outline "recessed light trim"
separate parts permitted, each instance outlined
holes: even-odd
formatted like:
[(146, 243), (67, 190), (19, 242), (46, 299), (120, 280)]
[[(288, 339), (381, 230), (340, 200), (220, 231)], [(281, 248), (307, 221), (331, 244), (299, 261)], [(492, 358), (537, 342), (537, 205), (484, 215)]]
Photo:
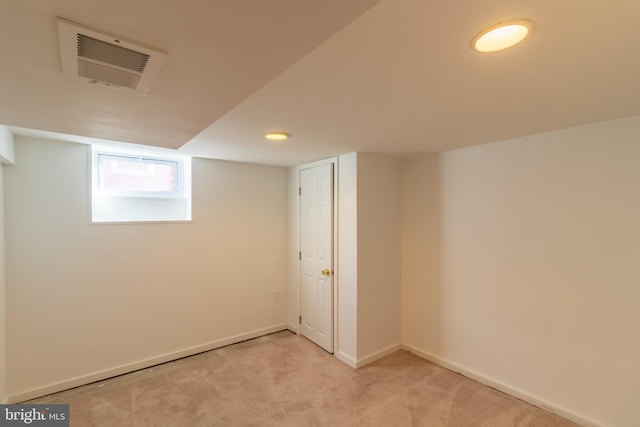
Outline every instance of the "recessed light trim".
[(534, 31), (535, 25), (532, 21), (524, 19), (519, 19), (496, 24), (477, 34), (471, 41), (471, 47), (478, 52), (485, 53), (497, 52), (514, 46), (521, 42)]
[(288, 134), (284, 132), (269, 132), (265, 134), (265, 138), (272, 141), (281, 141), (285, 140), (289, 138), (289, 134)]

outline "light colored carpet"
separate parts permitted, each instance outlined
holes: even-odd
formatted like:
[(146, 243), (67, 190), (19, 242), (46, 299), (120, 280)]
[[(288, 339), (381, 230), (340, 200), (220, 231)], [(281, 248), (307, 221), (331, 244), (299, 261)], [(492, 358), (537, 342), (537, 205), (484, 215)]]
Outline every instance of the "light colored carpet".
[(70, 403), (71, 426), (85, 427), (94, 426), (364, 426), (484, 426), (488, 427), (537, 426), (578, 426), (573, 423), (452, 372), (404, 351), (397, 352), (358, 370), (352, 369), (302, 337), (285, 331), (63, 392), (34, 400), (29, 403)]

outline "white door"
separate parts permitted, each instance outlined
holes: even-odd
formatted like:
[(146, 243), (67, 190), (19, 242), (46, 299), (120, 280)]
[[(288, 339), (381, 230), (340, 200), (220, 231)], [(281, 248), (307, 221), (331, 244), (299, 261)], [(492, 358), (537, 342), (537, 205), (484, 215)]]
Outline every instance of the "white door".
[(300, 195), (301, 254), (301, 334), (317, 344), (329, 352), (333, 352), (333, 164), (326, 164), (307, 169), (301, 170), (300, 175), (301, 190)]

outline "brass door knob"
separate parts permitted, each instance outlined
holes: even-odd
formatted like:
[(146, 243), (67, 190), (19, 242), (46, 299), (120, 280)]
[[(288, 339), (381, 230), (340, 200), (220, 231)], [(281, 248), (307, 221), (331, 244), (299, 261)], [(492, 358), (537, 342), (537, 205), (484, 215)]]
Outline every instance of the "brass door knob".
[(333, 272), (330, 269), (326, 268), (322, 270), (321, 269), (321, 274), (327, 276), (332, 276)]

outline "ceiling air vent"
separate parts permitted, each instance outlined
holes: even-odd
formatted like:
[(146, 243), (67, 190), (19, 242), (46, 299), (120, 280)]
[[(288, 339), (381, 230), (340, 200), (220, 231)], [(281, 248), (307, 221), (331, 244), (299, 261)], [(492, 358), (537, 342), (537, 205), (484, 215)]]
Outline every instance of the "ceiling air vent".
[(166, 57), (164, 53), (128, 42), (113, 36), (97, 32), (62, 18), (58, 18), (58, 28), (63, 74), (68, 77), (106, 85), (130, 89), (143, 93), (148, 92), (158, 72)]

